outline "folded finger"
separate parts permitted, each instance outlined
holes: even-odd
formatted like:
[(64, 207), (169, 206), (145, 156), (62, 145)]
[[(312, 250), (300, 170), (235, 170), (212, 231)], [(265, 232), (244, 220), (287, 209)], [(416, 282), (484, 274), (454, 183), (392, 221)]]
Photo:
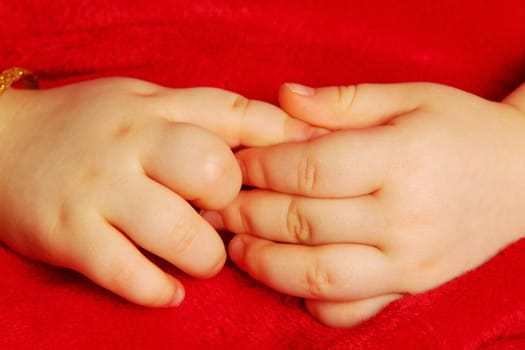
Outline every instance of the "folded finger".
[(135, 175), (124, 179), (116, 183), (107, 195), (103, 212), (108, 221), (126, 234), (133, 242), (156, 255), (163, 258), (192, 276), (201, 277), (208, 277), (218, 272), (224, 263), (226, 257), (223, 243), (216, 232), (187, 202), (171, 191), (146, 177)]
[(235, 198), (239, 191), (241, 184), (241, 174), (238, 163), (230, 149), (219, 137), (207, 130), (190, 124), (180, 123), (161, 122), (152, 127), (152, 131), (148, 135), (148, 145), (141, 156), (142, 165), (147, 175), (174, 191), (187, 200), (194, 201), (196, 205), (206, 208), (221, 208)]
[(393, 140), (394, 132), (393, 127), (388, 126), (364, 130), (354, 130), (334, 132), (311, 141), (302, 143), (291, 143), (260, 148), (251, 148), (239, 151), (236, 155), (243, 172), (243, 180), (245, 184), (291, 194), (322, 198), (340, 198), (365, 195), (379, 190), (387, 177), (392, 155), (396, 153)]
[(236, 237), (230, 242), (229, 249), (230, 256), (236, 264), (254, 278), (274, 289), (286, 294), (312, 299), (339, 301), (367, 298), (388, 293), (395, 291), (396, 285), (395, 271), (389, 259), (376, 248), (364, 245), (340, 244), (332, 244), (313, 247), (299, 245), (276, 243), (249, 236), (242, 235)]
[(313, 300), (305, 300), (306, 309), (312, 314), (312, 316), (324, 324), (331, 327), (344, 328), (352, 327), (368, 319), (377, 314), (390, 303), (402, 297), (402, 294), (387, 294), (360, 300), (337, 302)]
[(376, 198), (370, 195), (352, 198), (334, 199), (321, 199), (293, 196), (266, 190), (253, 190), (251, 191), (242, 191), (236, 199), (226, 208), (217, 212), (205, 211), (201, 213), (216, 229), (225, 230), (238, 234), (248, 234), (274, 241), (312, 245), (316, 245), (332, 243), (358, 243), (372, 245), (377, 247), (381, 245), (381, 234), (386, 229), (380, 207)]

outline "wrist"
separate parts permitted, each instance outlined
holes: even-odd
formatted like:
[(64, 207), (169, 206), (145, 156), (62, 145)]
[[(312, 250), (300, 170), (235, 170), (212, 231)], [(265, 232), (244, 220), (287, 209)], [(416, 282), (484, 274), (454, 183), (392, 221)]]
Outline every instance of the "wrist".
[(17, 124), (17, 120), (22, 117), (29, 101), (29, 96), (36, 92), (32, 91), (13, 89), (9, 89), (0, 96), (0, 152), (5, 149), (5, 143), (14, 132), (13, 126)]
[[(5, 136), (5, 130), (16, 113), (17, 103), (15, 98), (18, 94), (11, 89), (11, 86), (19, 85), (26, 89), (38, 89), (38, 80), (29, 70), (18, 67), (14, 67), (5, 70), (0, 73), (0, 98), (4, 101), (0, 101), (0, 137)], [(15, 100), (14, 104), (9, 102)]]

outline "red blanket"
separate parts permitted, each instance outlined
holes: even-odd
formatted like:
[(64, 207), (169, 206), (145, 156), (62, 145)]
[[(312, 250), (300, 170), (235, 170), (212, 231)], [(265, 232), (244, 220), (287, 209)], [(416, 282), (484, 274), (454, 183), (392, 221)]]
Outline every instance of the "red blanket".
[[(2, 0), (0, 4), (0, 69), (16, 65), (32, 69), (42, 79), (44, 87), (106, 75), (132, 76), (175, 87), (218, 86), (242, 93), (250, 97), (274, 102), (280, 82), (295, 81), (317, 86), (363, 82), (432, 81), (455, 86), (494, 100), (501, 99), (525, 79), (525, 2), (521, 0), (501, 0), (496, 2), (440, 0), (434, 1), (409, 0), (400, 2), (355, 0), (347, 1), (219, 0), (170, 1), (78, 0)], [(229, 263), (216, 278), (204, 281), (193, 280), (166, 265), (187, 287), (187, 299), (179, 309), (148, 309), (130, 304), (103, 290), (76, 273), (25, 260), (0, 244), (0, 349), (71, 349), (91, 348), (156, 349), (172, 348), (263, 349), (525, 349), (525, 281), (525, 239), (508, 248), (484, 265), (434, 290), (399, 300), (362, 325), (346, 330), (325, 328), (303, 312), (300, 300), (282, 296), (251, 280)], [(2, 176), (9, 176), (9, 169), (2, 169)]]

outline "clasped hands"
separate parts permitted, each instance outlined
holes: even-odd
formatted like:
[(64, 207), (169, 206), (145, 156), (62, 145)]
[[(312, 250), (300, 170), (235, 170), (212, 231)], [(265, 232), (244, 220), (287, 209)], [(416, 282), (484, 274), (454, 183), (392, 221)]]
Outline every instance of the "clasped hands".
[[(2, 96), (3, 111), (0, 116), (0, 166), (10, 174), (0, 183), (1, 241), (26, 257), (77, 270), (100, 285), (133, 302), (150, 306), (178, 305), (184, 298), (183, 285), (146, 258), (137, 246), (167, 260), (190, 275), (203, 278), (218, 273), (227, 256), (215, 228), (239, 234), (229, 243), (231, 260), (257, 280), (281, 292), (304, 298), (311, 314), (326, 325), (349, 327), (375, 314), (387, 304), (405, 294), (429, 290), (483, 263), (525, 232), (522, 212), (525, 202), (525, 183), (521, 180), (525, 171), (525, 126), (522, 91), (517, 91), (501, 103), (491, 102), (455, 89), (433, 84), (364, 85), (315, 89), (287, 83), (280, 89), (280, 109), (267, 103), (249, 100), (229, 92), (212, 88), (169, 89), (134, 79), (109, 78), (40, 91), (9, 91)], [(239, 192), (242, 181), (255, 189)], [(231, 148), (244, 148), (233, 155)], [(202, 209), (202, 217), (192, 206)]]

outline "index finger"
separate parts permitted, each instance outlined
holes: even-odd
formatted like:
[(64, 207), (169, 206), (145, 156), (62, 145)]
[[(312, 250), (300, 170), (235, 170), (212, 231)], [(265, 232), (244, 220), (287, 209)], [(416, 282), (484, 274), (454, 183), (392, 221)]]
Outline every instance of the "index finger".
[(381, 188), (388, 174), (393, 151), (392, 143), (392, 126), (383, 126), (372, 129), (338, 131), (308, 142), (283, 144), (260, 148), (250, 148), (239, 151), (236, 155), (243, 173), (243, 182), (248, 185), (296, 195), (319, 198), (344, 198), (364, 195), (375, 192)]
[(160, 95), (164, 100), (162, 114), (169, 120), (190, 123), (203, 127), (219, 135), (230, 147), (245, 146), (263, 146), (285, 142), (306, 140), (319, 135), (325, 134), (326, 130), (308, 124), (293, 118), (276, 106), (265, 102), (248, 99), (239, 94), (216, 88), (200, 87), (194, 88), (173, 90), (167, 89)]

